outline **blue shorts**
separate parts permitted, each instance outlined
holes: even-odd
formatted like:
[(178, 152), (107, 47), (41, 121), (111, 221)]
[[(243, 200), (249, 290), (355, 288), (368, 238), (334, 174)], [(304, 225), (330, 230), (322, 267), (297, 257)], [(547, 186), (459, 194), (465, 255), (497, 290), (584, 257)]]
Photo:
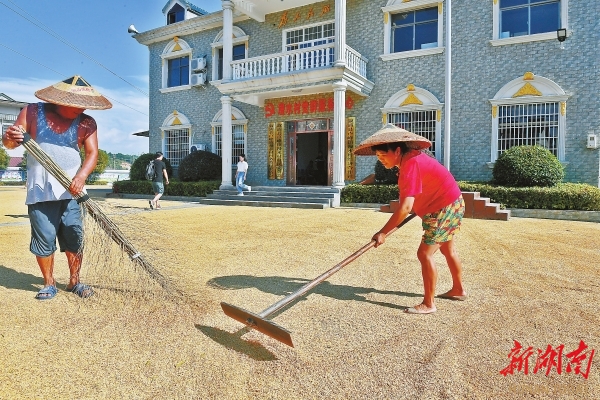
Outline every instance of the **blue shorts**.
[(152, 182), (152, 184), (153, 190), (155, 194), (163, 194), (164, 192), (164, 184), (161, 182)]
[(82, 249), (83, 241), (83, 226), (82, 213), (79, 204), (73, 199), (66, 200), (50, 201), (37, 203), (28, 205), (28, 211), (31, 227), (31, 234), (30, 251), (35, 255), (41, 257), (47, 257), (53, 254), (56, 250), (56, 240), (58, 240), (61, 253), (66, 251), (76, 253)]

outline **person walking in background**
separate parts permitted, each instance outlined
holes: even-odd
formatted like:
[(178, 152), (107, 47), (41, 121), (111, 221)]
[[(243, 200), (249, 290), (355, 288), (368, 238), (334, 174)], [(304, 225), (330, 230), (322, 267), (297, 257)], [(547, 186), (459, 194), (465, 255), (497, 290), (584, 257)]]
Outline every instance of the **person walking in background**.
[(236, 183), (236, 187), (238, 192), (238, 196), (243, 196), (243, 190), (248, 190), (246, 191), (251, 192), (251, 186), (245, 185), (244, 183), (248, 169), (248, 164), (246, 160), (245, 154), (241, 154), (239, 157), (239, 161), (237, 164), (237, 170), (235, 179)]
[(382, 229), (372, 236), (376, 247), (384, 243), (388, 233), (397, 226), (412, 212), (422, 218), (423, 236), (416, 254), (421, 264), (424, 289), (424, 300), (419, 304), (404, 311), (411, 314), (428, 314), (437, 311), (434, 301), (437, 279), (437, 271), (433, 256), (439, 249), (446, 260), (452, 277), (453, 284), (451, 290), (437, 297), (453, 300), (465, 300), (467, 296), (462, 280), (462, 264), (454, 245), (454, 235), (459, 232), (465, 208), (465, 204), (459, 187), (451, 173), (434, 158), (420, 151), (429, 147), (431, 143), (428, 139), (389, 124), (362, 142), (353, 152), (358, 155), (375, 155), (386, 169), (398, 167), (399, 206)]
[[(166, 169), (166, 165), (163, 160), (163, 152), (157, 152), (156, 157), (154, 161), (155, 171), (155, 175), (152, 181), (152, 185), (155, 196), (149, 203), (151, 209), (161, 209), (161, 204), (160, 206), (159, 200), (164, 193), (164, 184), (169, 184), (168, 174)], [(164, 177), (164, 183), (162, 182)]]
[[(70, 187), (66, 190), (30, 153), (27, 159), (26, 203), (31, 227), (30, 251), (35, 255), (44, 280), (44, 287), (36, 294), (36, 299), (45, 300), (54, 298), (57, 293), (56, 284), (53, 274), (57, 238), (61, 253), (65, 251), (71, 276), (65, 289), (83, 298), (89, 297), (94, 293), (91, 287), (80, 282), (79, 276), (82, 262), (83, 238), (83, 223), (81, 207), (71, 195), (84, 193), (85, 180), (96, 166), (98, 157), (97, 125), (93, 118), (83, 113), (87, 109), (99, 110), (112, 108), (112, 104), (92, 87), (81, 77), (76, 75), (56, 84), (35, 92), (35, 96), (46, 102), (30, 104), (21, 110), (13, 126), (9, 127), (2, 137), (2, 142), (6, 148), (13, 149), (21, 145), (24, 139), (22, 129), (72, 178)], [(80, 147), (84, 148), (85, 157), (82, 164), (80, 156)]]

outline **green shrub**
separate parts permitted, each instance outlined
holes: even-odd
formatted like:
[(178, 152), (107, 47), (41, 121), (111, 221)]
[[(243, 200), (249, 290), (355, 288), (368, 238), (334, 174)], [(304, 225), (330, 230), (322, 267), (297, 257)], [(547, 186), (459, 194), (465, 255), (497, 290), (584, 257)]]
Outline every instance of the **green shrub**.
[(512, 147), (503, 153), (497, 160), (494, 166), (493, 173), (493, 182), (497, 184), (512, 187), (531, 187), (535, 186), (544, 187), (550, 187), (555, 185), (561, 181), (564, 177), (564, 168), (560, 162), (551, 152), (544, 148), (536, 145), (537, 146), (518, 146)]
[(181, 160), (178, 171), (178, 176), (180, 180), (186, 182), (216, 180), (220, 178), (222, 173), (222, 158), (214, 153), (206, 151), (197, 151), (189, 154)]
[(369, 185), (351, 184), (343, 187), (341, 194), (341, 203), (375, 203), (382, 204), (387, 203), (392, 200), (397, 200), (399, 196), (397, 184), (393, 185)]
[[(169, 185), (164, 185), (165, 189), (165, 196), (199, 197), (204, 197), (209, 194), (218, 189), (221, 183), (220, 181), (185, 182), (170, 180)], [(133, 194), (154, 195), (151, 181), (146, 180), (142, 181), (123, 180), (123, 181), (114, 182), (112, 187), (113, 193)]]
[(488, 183), (482, 183), (462, 182), (458, 182), (461, 191), (474, 192), (479, 192), (481, 196), (489, 198), (492, 202), (500, 204), (507, 208), (541, 209), (566, 210), (600, 211), (600, 188), (591, 185), (578, 183), (560, 183), (552, 187), (512, 187), (500, 186)]
[[(145, 176), (146, 167), (150, 160), (154, 160), (156, 157), (156, 153), (147, 153), (139, 156), (133, 163), (131, 167), (129, 176), (131, 181), (138, 181), (147, 180)], [(167, 173), (170, 178), (173, 176), (172, 172), (172, 168), (170, 163), (168, 159), (163, 158), (163, 162), (165, 162), (166, 166)]]

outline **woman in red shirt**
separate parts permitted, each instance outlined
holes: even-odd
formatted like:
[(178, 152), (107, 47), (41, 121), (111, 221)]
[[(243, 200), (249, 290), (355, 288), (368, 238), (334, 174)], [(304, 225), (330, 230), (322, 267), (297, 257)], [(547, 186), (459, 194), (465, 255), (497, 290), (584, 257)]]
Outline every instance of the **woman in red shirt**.
[(385, 168), (398, 167), (399, 208), (393, 214), (383, 228), (373, 236), (376, 248), (385, 242), (386, 235), (412, 212), (421, 217), (424, 234), (416, 255), (421, 263), (424, 286), (424, 299), (421, 303), (404, 311), (413, 314), (428, 314), (436, 311), (434, 300), (437, 278), (437, 272), (433, 256), (439, 249), (446, 259), (452, 276), (453, 285), (450, 290), (438, 297), (456, 300), (465, 300), (467, 295), (462, 282), (462, 264), (454, 245), (454, 235), (459, 231), (465, 207), (459, 187), (450, 172), (435, 159), (420, 151), (432, 145), (427, 139), (390, 124), (361, 143), (354, 152), (358, 155), (376, 155)]

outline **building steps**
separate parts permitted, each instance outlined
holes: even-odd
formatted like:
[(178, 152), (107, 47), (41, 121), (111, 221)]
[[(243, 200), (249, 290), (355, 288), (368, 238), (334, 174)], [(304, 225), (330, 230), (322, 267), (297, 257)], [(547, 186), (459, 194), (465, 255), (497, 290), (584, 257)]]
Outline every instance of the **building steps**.
[(220, 189), (215, 191), (199, 201), (200, 204), (221, 205), (231, 205), (265, 207), (306, 208), (315, 209), (323, 209), (333, 207), (339, 207), (340, 203), (340, 189), (329, 187), (298, 186), (286, 187), (252, 186), (252, 192), (243, 191), (244, 196), (238, 196), (237, 192), (234, 188), (230, 189)]
[[(463, 198), (465, 202), (465, 212), (464, 217), (467, 218), (480, 219), (497, 220), (508, 221), (511, 215), (510, 210), (504, 210), (500, 209), (500, 205), (496, 203), (491, 203), (489, 198), (480, 197), (480, 192), (462, 192)], [(380, 211), (383, 212), (392, 213), (397, 210), (399, 203), (397, 199), (388, 204), (380, 206)]]

